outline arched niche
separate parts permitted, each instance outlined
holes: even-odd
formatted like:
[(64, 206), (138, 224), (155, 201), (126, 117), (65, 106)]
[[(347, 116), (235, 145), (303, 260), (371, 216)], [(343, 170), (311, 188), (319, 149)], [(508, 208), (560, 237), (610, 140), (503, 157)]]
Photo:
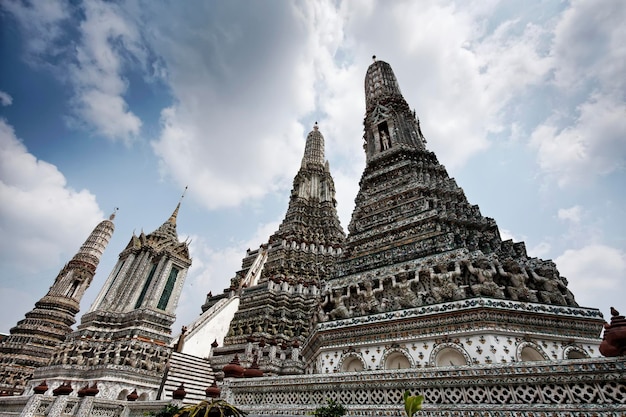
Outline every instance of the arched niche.
[(590, 356), (585, 350), (577, 346), (569, 346), (564, 349), (563, 356), (564, 359), (582, 359), (589, 358)]
[(518, 346), (517, 351), (517, 360), (521, 362), (536, 361), (540, 361), (549, 360), (549, 358), (540, 346), (534, 343), (530, 342), (524, 342)]
[(356, 354), (350, 354), (343, 358), (339, 368), (343, 372), (357, 372), (365, 370), (365, 365), (362, 358)]
[(129, 393), (127, 389), (124, 389), (120, 391), (117, 397), (117, 400), (127, 400), (127, 395), (128, 397)]
[(138, 401), (147, 401), (149, 400), (149, 396), (148, 394), (144, 392), (145, 393), (141, 393), (138, 398)]
[(397, 369), (406, 369), (411, 368), (411, 363), (409, 359), (408, 359), (406, 355), (400, 352), (393, 352), (386, 357), (384, 364), (384, 368), (388, 370)]
[(462, 366), (466, 365), (470, 362), (466, 356), (468, 355), (455, 346), (445, 346), (437, 352), (433, 351), (434, 357), (434, 365), (439, 367), (440, 366)]

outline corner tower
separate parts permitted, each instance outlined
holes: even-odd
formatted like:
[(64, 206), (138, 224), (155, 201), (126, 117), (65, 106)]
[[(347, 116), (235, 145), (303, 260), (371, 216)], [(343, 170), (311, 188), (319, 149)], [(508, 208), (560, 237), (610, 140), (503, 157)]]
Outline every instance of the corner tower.
[(175, 320), (175, 311), (187, 271), (191, 264), (187, 242), (179, 242), (176, 227), (176, 221), (180, 206), (180, 202), (172, 214), (159, 228), (149, 234), (133, 235), (125, 249), (120, 253), (118, 261), (89, 311), (81, 317), (81, 323), (54, 352), (49, 366), (38, 369), (29, 388), (44, 380), (50, 385), (59, 385), (66, 380), (75, 387), (79, 387), (91, 381), (97, 380), (101, 395), (107, 398), (124, 398), (135, 389), (143, 400), (156, 399), (163, 374), (172, 349), (168, 346), (171, 340), (171, 327)]
[[(259, 250), (249, 251), (242, 264), (242, 268), (231, 281), (231, 287), (218, 297), (209, 296), (203, 308), (204, 312), (224, 297), (241, 297), (239, 307), (232, 320), (222, 346), (214, 349), (211, 361), (213, 368), (219, 371), (237, 354), (244, 365), (250, 365), (255, 358), (261, 369), (268, 374), (304, 374), (304, 365), (299, 352), (302, 344), (308, 336), (311, 321), (316, 319), (313, 314), (317, 306), (321, 284), (330, 277), (335, 263), (340, 256), (345, 237), (336, 212), (335, 189), (328, 162), (324, 155), (324, 138), (316, 124), (307, 136), (305, 149), (300, 168), (294, 179), (286, 215), (278, 229)], [(190, 337), (196, 329), (191, 326)]]
[(61, 270), (46, 295), (35, 304), (35, 308), (26, 314), (24, 319), (20, 321), (10, 331), (10, 335), (0, 343), (0, 390), (12, 393), (20, 393), (36, 368), (47, 365), (57, 345), (65, 340), (66, 336), (72, 332), (71, 326), (76, 322), (75, 317), (80, 309), (80, 302), (85, 292), (91, 283), (102, 255), (112, 236), (114, 229), (114, 214), (97, 225), (75, 255)]

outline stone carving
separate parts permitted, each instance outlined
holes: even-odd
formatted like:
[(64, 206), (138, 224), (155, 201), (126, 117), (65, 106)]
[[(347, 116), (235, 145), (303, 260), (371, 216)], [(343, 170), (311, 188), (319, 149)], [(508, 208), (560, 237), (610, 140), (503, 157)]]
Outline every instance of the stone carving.
[(491, 263), (485, 258), (480, 258), (472, 262), (469, 260), (464, 260), (463, 263), (468, 269), (470, 273), (476, 277), (477, 283), (471, 285), (471, 289), (474, 294), (479, 296), (481, 295), (498, 298), (504, 298), (503, 288), (494, 282), (494, 278), (497, 274), (496, 267), (493, 263)]
[(423, 302), (421, 298), (412, 288), (412, 283), (419, 281), (419, 276), (416, 276), (414, 272), (403, 271), (393, 276), (391, 285), (397, 289), (397, 295), (396, 301), (400, 308), (409, 308), (421, 305)]
[(327, 296), (327, 300), (322, 305), (324, 308), (329, 302), (332, 307), (328, 315), (331, 320), (340, 319), (344, 318), (351, 317), (352, 311), (345, 305), (345, 301), (350, 298), (349, 289), (348, 287), (348, 294), (344, 295), (340, 289), (335, 289), (331, 290)]
[(357, 295), (359, 299), (358, 305), (360, 314), (365, 314), (383, 311), (378, 296), (380, 294), (384, 291), (383, 281), (379, 279), (377, 288), (373, 288), (374, 285), (372, 280), (369, 278), (363, 282), (363, 291), (357, 286)]
[(432, 295), (436, 302), (464, 299), (466, 295), (464, 288), (460, 288), (456, 283), (456, 278), (461, 276), (460, 262), (454, 262), (447, 265), (443, 264), (437, 265), (431, 268), (430, 277), (431, 275)]
[(524, 301), (537, 302), (536, 290), (530, 290), (526, 285), (528, 276), (520, 266), (518, 262), (516, 262), (511, 259), (507, 259), (502, 266), (498, 261), (496, 264), (500, 276), (506, 278), (511, 285), (506, 288), (509, 295), (510, 299)]
[(566, 305), (568, 304), (564, 296), (561, 291), (561, 288), (565, 286), (563, 282), (556, 276), (557, 273), (554, 269), (542, 266), (535, 269), (529, 267), (528, 271), (531, 276), (532, 281), (538, 289), (538, 296), (541, 301), (550, 304)]

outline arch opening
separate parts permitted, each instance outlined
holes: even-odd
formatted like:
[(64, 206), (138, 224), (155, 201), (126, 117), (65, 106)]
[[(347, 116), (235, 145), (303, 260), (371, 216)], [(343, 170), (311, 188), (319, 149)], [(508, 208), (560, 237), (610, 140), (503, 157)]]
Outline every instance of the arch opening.
[(406, 369), (411, 368), (411, 364), (408, 358), (403, 354), (399, 352), (391, 353), (387, 358), (385, 362), (385, 369), (391, 370), (392, 369)]
[(538, 350), (534, 348), (529, 346), (526, 346), (521, 350), (520, 355), (520, 360), (523, 361), (541, 361), (546, 359), (543, 356)]
[(435, 360), (435, 364), (437, 367), (450, 366), (462, 366), (467, 365), (466, 359), (462, 353), (457, 350), (453, 348), (448, 347), (441, 350), (437, 355)]
[(345, 372), (358, 372), (364, 370), (364, 366), (362, 362), (359, 358), (353, 357), (352, 357), (345, 360), (342, 365), (342, 371)]

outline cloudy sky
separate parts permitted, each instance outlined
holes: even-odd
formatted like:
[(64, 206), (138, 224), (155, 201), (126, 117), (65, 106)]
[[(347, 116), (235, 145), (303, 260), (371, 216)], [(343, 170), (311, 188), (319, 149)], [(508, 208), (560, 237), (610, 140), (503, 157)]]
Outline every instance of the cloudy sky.
[(364, 114), (363, 77), (373, 54), (392, 65), (405, 98), (419, 117), (428, 145), (483, 214), (496, 219), (503, 237), (525, 242), (531, 256), (554, 260), (582, 306), (600, 308), (608, 318), (609, 305), (626, 310), (626, 27), (626, 2), (619, 0), (559, 1), (197, 1), (3, 0), (0, 4), (0, 262), (0, 332), (6, 333), (46, 292), (64, 263), (72, 257), (94, 226), (119, 206), (115, 232), (81, 307), (86, 312), (133, 232), (151, 232), (169, 217), (185, 186), (190, 186), (177, 220), (180, 239), (190, 239), (193, 262), (179, 306), (175, 330), (197, 317), (207, 292), (220, 293), (239, 267), (246, 249), (259, 247), (278, 226), (286, 210), (289, 192), (303, 152), (306, 135), (318, 120), (336, 185), (341, 224), (347, 228), (364, 163), (362, 123)]

